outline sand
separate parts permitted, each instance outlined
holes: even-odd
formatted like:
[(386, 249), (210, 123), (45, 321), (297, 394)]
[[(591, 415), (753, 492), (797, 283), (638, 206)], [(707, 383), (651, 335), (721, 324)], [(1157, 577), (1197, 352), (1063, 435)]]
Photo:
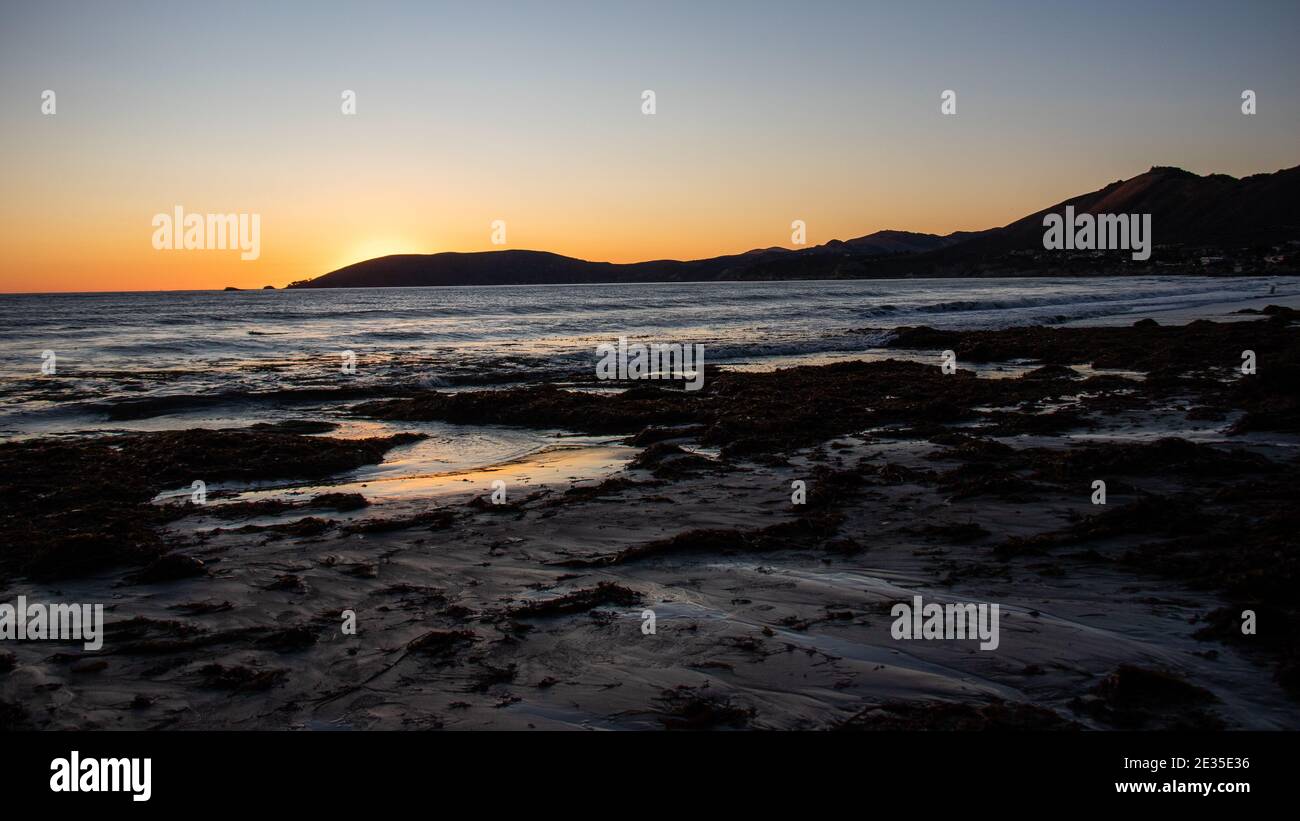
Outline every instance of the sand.
[[(104, 602), (109, 618), (105, 647), (91, 654), (76, 643), (8, 643), (0, 690), (8, 726), (41, 728), (418, 729), (863, 729), (904, 727), (1127, 728), (1297, 728), (1300, 714), (1277, 641), (1236, 641), (1211, 626), (1241, 608), (1243, 582), (1234, 575), (1166, 568), (1149, 546), (1206, 554), (1171, 522), (1078, 530), (1079, 522), (1137, 504), (1189, 504), (1240, 516), (1268, 514), (1235, 498), (1294, 478), (1298, 434), (1275, 429), (1234, 432), (1246, 406), (1205, 414), (1192, 410), (1235, 401), (1232, 381), (1188, 381), (1167, 388), (1107, 375), (1085, 384), (1051, 372), (996, 380), (1014, 401), (964, 412), (937, 424), (929, 371), (877, 363), (861, 373), (832, 365), (798, 377), (834, 396), (853, 396), (847, 380), (916, 373), (922, 398), (912, 425), (869, 424), (831, 436), (788, 429), (790, 448), (736, 428), (716, 442), (691, 427), (628, 438), (612, 432), (480, 470), (403, 479), (384, 491), (328, 477), (218, 498), (157, 525), (179, 572), (145, 576), (131, 563), (42, 582), (10, 570), (0, 598)], [(1002, 611), (999, 649), (983, 652), (975, 641), (892, 639), (890, 607), (917, 594), (929, 601), (997, 603)], [(1080, 448), (1110, 468), (1107, 505), (1093, 505), (1090, 474), (1052, 456)], [(323, 492), (372, 494), (370, 505), (346, 511), (310, 507)], [(270, 499), (306, 504), (280, 512), (219, 516), (218, 507)], [(1045, 379), (1061, 379), (1053, 402), (1021, 401)], [(807, 504), (791, 503), (795, 480), (808, 483)], [(504, 505), (490, 500), (497, 479), (507, 483)], [(785, 406), (754, 404), (775, 421)], [(1275, 321), (1267, 345), (1287, 343)], [(1221, 532), (1251, 533), (1244, 518)], [(758, 374), (748, 387), (788, 377)], [(1088, 424), (1057, 424), (1076, 411)], [(401, 459), (401, 443), (380, 458)]]

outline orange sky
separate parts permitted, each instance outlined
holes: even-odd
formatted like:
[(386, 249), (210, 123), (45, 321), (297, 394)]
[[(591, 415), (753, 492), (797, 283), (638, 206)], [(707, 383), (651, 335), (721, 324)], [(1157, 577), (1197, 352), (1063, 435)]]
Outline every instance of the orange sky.
[[(680, 177), (653, 163), (616, 179), (560, 168), (512, 179), (509, 171), (493, 177), (450, 168), (394, 171), (385, 165), (369, 169), (359, 163), (330, 172), (328, 158), (319, 158), (320, 170), (304, 168), (295, 179), (279, 179), (264, 167), (214, 169), (210, 178), (192, 170), (176, 175), (123, 165), (63, 176), (56, 185), (35, 166), (10, 178), (17, 195), (0, 206), (0, 239), (7, 251), (0, 269), (0, 291), (169, 290), (278, 287), (361, 260), (392, 253), (499, 250), (491, 244), (492, 220), (506, 220), (506, 248), (546, 250), (587, 259), (626, 262), (664, 258), (699, 258), (777, 245), (791, 248), (791, 220), (806, 221), (808, 245), (850, 238), (886, 228), (943, 233), (1002, 225), (1050, 203), (1110, 181), (1007, 176), (988, 166), (924, 169), (903, 161), (892, 168), (877, 161), (836, 174), (820, 170), (809, 180), (807, 168), (782, 168), (748, 179), (741, 164), (698, 166)], [(238, 250), (154, 250), (152, 216), (171, 212), (176, 204), (189, 213), (258, 213), (261, 221), (259, 259), (242, 261)]]
[[(560, 175), (537, 183), (532, 191), (464, 179), (440, 191), (425, 191), (419, 182), (364, 174), (251, 196), (234, 194), (231, 175), (145, 186), (128, 172), (66, 177), (60, 191), (39, 175), (21, 174), (13, 181), (22, 194), (3, 208), (0, 236), (7, 251), (0, 274), (0, 291), (164, 290), (277, 287), (361, 260), (392, 253), (498, 250), (491, 242), (492, 220), (506, 219), (506, 247), (547, 250), (588, 259), (625, 262), (662, 258), (697, 258), (775, 245), (791, 247), (790, 221), (804, 219), (809, 244), (853, 237), (888, 227), (944, 233), (1001, 224), (1034, 209), (1058, 192), (1004, 186), (993, 196), (970, 197), (971, 202), (943, 198), (940, 188), (880, 177), (876, 188), (857, 191), (856, 184), (807, 183), (790, 174), (769, 176), (747, 183), (734, 176), (695, 183), (647, 172), (643, 178), (612, 185)], [(243, 261), (238, 250), (154, 250), (152, 216), (171, 212), (178, 203), (189, 213), (253, 212), (260, 215), (260, 257)], [(248, 191), (260, 191), (259, 180), (249, 179)], [(19, 202), (39, 203), (38, 208), (15, 208)], [(192, 194), (183, 198), (166, 196), (182, 189)]]
[[(796, 10), (775, 0), (758, 0), (740, 13), (731, 5), (663, 0), (650, 15), (630, 5), (577, 2), (512, 6), (408, 4), (338, 14), (267, 3), (192, 4), (178, 21), (167, 3), (11, 4), (0, 13), (0, 292), (277, 287), (385, 253), (493, 250), (490, 223), (507, 220), (507, 248), (546, 250), (592, 260), (693, 259), (790, 243), (790, 222), (804, 220), (809, 245), (891, 229), (939, 233), (990, 228), (1159, 164), (1237, 176), (1293, 166), (1300, 114), (1295, 86), (1294, 5), (1261, 5), (1243, 25), (1235, 3), (1211, 4), (1193, 16), (1117, 0), (1103, 13), (1090, 5), (1026, 4), (1007, 14), (989, 14), (981, 4), (942, 0), (932, 5), (817, 2)], [(235, 250), (157, 251), (151, 218), (178, 205), (197, 213), (257, 213), (261, 219), (261, 258), (243, 262)], [(1241, 116), (1242, 88), (1259, 90), (1259, 113)], [(957, 91), (957, 115), (940, 115), (941, 91)], [(357, 113), (341, 112), (342, 89), (356, 90)], [(55, 115), (40, 110), (44, 89), (58, 92)], [(656, 90), (656, 113), (641, 112), (643, 89)]]

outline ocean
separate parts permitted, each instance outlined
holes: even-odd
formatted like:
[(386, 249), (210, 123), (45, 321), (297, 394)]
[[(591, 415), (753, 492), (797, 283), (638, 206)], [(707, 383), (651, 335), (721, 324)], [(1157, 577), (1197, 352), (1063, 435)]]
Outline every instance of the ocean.
[[(348, 398), (417, 386), (453, 389), (524, 383), (593, 368), (596, 345), (618, 339), (704, 344), (707, 363), (756, 368), (865, 355), (883, 343), (884, 336), (854, 331), (922, 324), (946, 328), (1000, 327), (1126, 316), (1259, 299), (1275, 288), (1278, 299), (1300, 293), (1300, 278), (1161, 277), (1056, 279), (1042, 278), (690, 283), (373, 289), (0, 295), (1, 436), (6, 439), (55, 434), (233, 425), (306, 417), (347, 419)], [(356, 359), (355, 373), (343, 372), (347, 351)], [(42, 364), (53, 358), (54, 374), (42, 375)], [(369, 434), (370, 428), (344, 427), (343, 433)]]

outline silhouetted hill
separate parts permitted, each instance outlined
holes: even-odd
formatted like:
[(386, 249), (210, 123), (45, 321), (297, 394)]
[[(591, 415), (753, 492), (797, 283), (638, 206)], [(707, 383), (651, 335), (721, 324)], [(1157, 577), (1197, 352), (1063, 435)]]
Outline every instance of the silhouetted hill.
[(1220, 174), (1200, 176), (1178, 168), (1158, 166), (1139, 176), (1114, 182), (1099, 190), (1068, 199), (935, 255), (937, 261), (974, 261), (996, 257), (1017, 250), (1042, 249), (1043, 216), (1049, 212), (1062, 213), (1067, 205), (1072, 205), (1076, 213), (1107, 214), (1151, 214), (1155, 244), (1231, 247), (1276, 244), (1300, 238), (1300, 166), (1268, 174), (1259, 174), (1239, 179)]
[[(1201, 176), (1173, 167), (1154, 167), (1146, 173), (1064, 201), (999, 228), (976, 232), (957, 232), (946, 236), (888, 230), (845, 241), (833, 240), (823, 245), (795, 250), (773, 247), (693, 261), (659, 260), (627, 264), (587, 261), (547, 252), (523, 250), (388, 256), (360, 262), (288, 287), (299, 288), (541, 284), (620, 282), (819, 279), (912, 276), (965, 276), (1049, 273), (1152, 272), (1159, 263), (1171, 266), (1198, 259), (1202, 250), (1254, 248), (1261, 265), (1268, 246), (1300, 240), (1300, 170), (1299, 166), (1269, 174), (1258, 174), (1240, 179), (1220, 174)], [(1089, 253), (1085, 259), (1042, 250), (1043, 214), (1063, 211), (1068, 204), (1078, 213), (1151, 214), (1156, 252), (1148, 263), (1129, 263), (1127, 255), (1115, 253), (1104, 259)]]
[(870, 254), (921, 253), (947, 247), (974, 236), (973, 232), (959, 232), (945, 236), (896, 230), (883, 230), (860, 238), (847, 240), (843, 244), (855, 251)]

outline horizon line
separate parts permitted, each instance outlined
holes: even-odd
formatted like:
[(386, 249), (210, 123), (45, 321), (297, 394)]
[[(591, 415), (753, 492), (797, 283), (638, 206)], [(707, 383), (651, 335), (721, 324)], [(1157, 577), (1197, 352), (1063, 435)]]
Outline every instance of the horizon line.
[[(1257, 176), (1268, 176), (1300, 168), (1300, 164), (1285, 166), (1272, 171), (1259, 171), (1237, 177), (1223, 172), (1198, 173), (1178, 166), (1153, 164), (1146, 171), (1106, 183), (1099, 188), (1075, 195), (1017, 218), (1005, 224), (983, 228), (956, 229), (944, 234), (896, 228), (883, 228), (846, 239), (832, 238), (816, 245), (789, 247), (777, 244), (687, 259), (668, 257), (659, 257), (628, 262), (614, 262), (607, 260), (594, 260), (553, 251), (530, 248), (495, 248), (476, 250), (445, 250), (426, 252), (401, 252), (366, 258), (301, 279), (293, 279), (280, 286), (271, 286), (236, 288), (229, 286), (207, 289), (154, 289), (51, 291), (0, 291), (2, 296), (33, 295), (50, 295), (154, 293), (221, 293), (232, 287), (235, 291), (304, 290), (290, 287), (297, 282), (307, 282), (362, 264), (392, 257), (430, 257), (448, 254), (467, 255), (498, 253), (527, 253), (546, 254), (591, 264), (623, 267), (659, 263), (688, 263), (750, 254), (765, 251), (781, 251), (793, 253), (821, 248), (836, 242), (845, 243), (886, 233), (896, 233), (945, 239), (957, 234), (975, 234), (1003, 229), (1023, 220), (1068, 204), (1080, 198), (1158, 171), (1174, 171), (1200, 178), (1227, 177), (1237, 182)], [(378, 287), (516, 287), (520, 285), (641, 284), (647, 283), (552, 283), (476, 285), (384, 286), (358, 286), (367, 288)], [(942, 279), (954, 277), (934, 276), (910, 276), (906, 277), (872, 277), (868, 279), (896, 279), (911, 278)], [(813, 279), (771, 280), (772, 281), (830, 281)], [(344, 289), (344, 286), (331, 286), (332, 290)], [(716, 281), (757, 281), (753, 280), (711, 280)]]

